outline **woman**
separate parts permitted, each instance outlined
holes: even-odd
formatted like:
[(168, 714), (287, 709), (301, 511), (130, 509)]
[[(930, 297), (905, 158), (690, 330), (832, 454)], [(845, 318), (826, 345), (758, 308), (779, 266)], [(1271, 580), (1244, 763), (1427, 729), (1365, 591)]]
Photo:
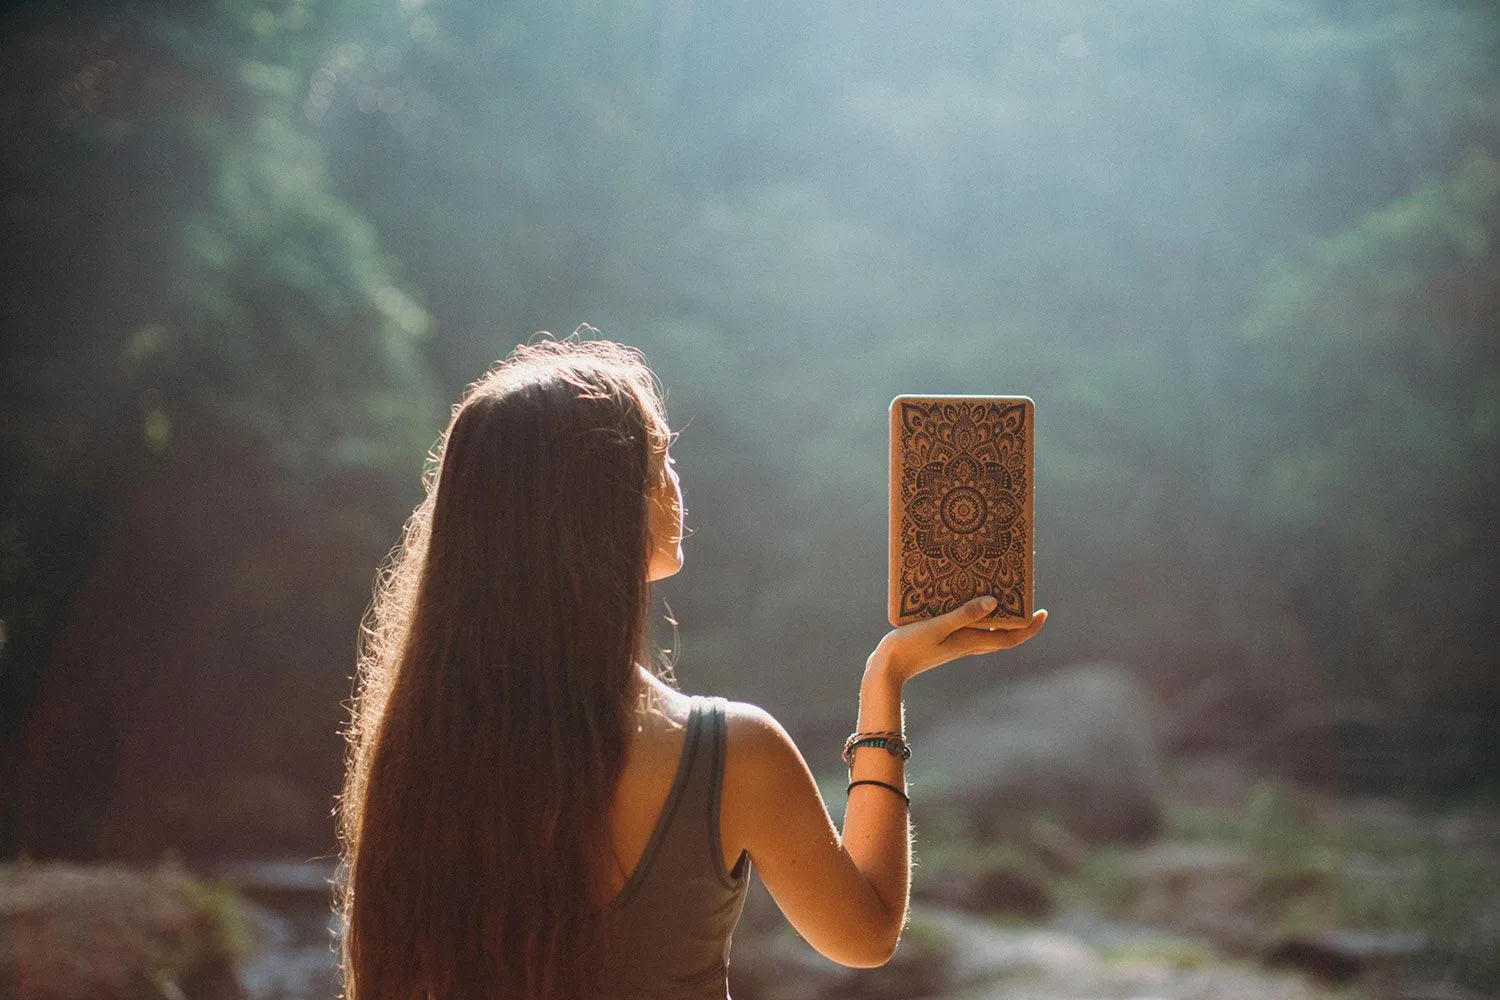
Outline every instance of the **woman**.
[(683, 696), (643, 667), (650, 584), (682, 568), (682, 493), (669, 451), (671, 436), (652, 375), (637, 352), (605, 341), (567, 340), (524, 346), (470, 389), (455, 411), (429, 469), (427, 497), (408, 523), (398, 554), (380, 579), (363, 644), (341, 817), (345, 983), (347, 1000), (725, 998), (728, 944), (754, 864), (785, 915), (815, 948), (838, 963), (874, 967), (891, 956), (906, 918), (910, 856), (900, 689), (912, 676), (953, 658), (1015, 646), (1042, 627), (1045, 611), (1024, 631), (971, 628), (993, 607), (991, 598), (887, 634), (865, 663), (852, 761), (843, 835), (833, 825), (806, 763), (777, 721), (755, 706)]

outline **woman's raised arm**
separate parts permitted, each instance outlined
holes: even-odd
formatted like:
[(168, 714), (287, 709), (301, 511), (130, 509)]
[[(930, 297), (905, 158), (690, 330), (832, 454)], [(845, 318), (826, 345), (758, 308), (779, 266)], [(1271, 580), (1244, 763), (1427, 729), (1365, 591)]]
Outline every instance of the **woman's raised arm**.
[[(904, 761), (882, 747), (855, 748), (850, 780), (863, 783), (850, 787), (842, 836), (834, 825), (803, 756), (777, 721), (758, 707), (736, 703), (731, 706), (721, 827), (727, 845), (747, 850), (774, 899), (799, 933), (825, 957), (845, 965), (863, 967), (882, 965), (894, 951), (907, 916), (910, 862), (910, 832), (904, 790)], [(944, 616), (894, 629), (884, 637), (867, 661), (861, 684), (857, 733), (902, 732), (901, 687), (915, 675), (956, 658), (1014, 647), (1032, 637), (1046, 621), (1046, 611), (1039, 611), (1025, 629), (991, 630), (975, 626), (994, 608), (993, 598), (978, 598)]]

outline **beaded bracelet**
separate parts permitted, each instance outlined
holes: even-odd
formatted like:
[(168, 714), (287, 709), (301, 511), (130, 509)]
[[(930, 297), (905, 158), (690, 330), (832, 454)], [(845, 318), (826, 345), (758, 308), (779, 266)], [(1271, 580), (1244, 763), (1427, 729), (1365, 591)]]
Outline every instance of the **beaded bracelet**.
[(842, 754), (843, 761), (852, 767), (854, 749), (862, 746), (883, 748), (904, 762), (911, 757), (911, 750), (901, 733), (885, 731), (880, 732), (854, 733), (845, 742)]
[(909, 808), (911, 803), (910, 797), (906, 792), (894, 785), (886, 782), (872, 779), (861, 779), (850, 782), (846, 790), (846, 795), (855, 787), (862, 785), (874, 785), (888, 790), (899, 796)]

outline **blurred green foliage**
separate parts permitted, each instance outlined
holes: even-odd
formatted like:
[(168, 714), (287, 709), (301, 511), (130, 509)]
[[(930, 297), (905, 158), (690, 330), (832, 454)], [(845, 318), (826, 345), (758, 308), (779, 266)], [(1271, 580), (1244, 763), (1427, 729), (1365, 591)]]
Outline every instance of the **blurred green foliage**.
[[(168, 726), (174, 697), (202, 722), (179, 742), (213, 748), (197, 770), (214, 802), (250, 802), (289, 774), (319, 810), (338, 767), (337, 727), (357, 619), (378, 555), (393, 542), (447, 398), (520, 339), (587, 321), (646, 350), (668, 387), (693, 536), (684, 575), (660, 588), (679, 620), (684, 685), (754, 699), (806, 727), (847, 719), (854, 676), (880, 630), (885, 580), (885, 405), (898, 391), (1025, 392), (1038, 399), (1038, 602), (1055, 613), (1046, 635), (1006, 660), (1022, 671), (1089, 656), (1134, 663), (1161, 697), (1173, 747), (1227, 746), (1280, 764), (1356, 705), (1410, 750), (1402, 791), (1429, 785), (1425, 733), (1485, 733), (1500, 715), (1493, 535), (1500, 369), (1495, 356), (1499, 25), (1484, 4), (1159, 1), (1142, 8), (1054, 3), (804, 4), (775, 0), (750, 8), (677, 0), (571, 8), (448, 0), (223, 0), (204, 6), (158, 0), (121, 5), (34, 3), (6, 15), (0, 97), (5, 344), (0, 373), (0, 787), (29, 789), (0, 804), (0, 845), (14, 842), (23, 799), (119, 759), (154, 768), (131, 712)], [(994, 678), (994, 665), (970, 662), (923, 679), (915, 723)], [(1453, 740), (1444, 787), (1494, 780), (1479, 740)], [(91, 729), (103, 732), (69, 767), (36, 770), (38, 748)], [(79, 843), (139, 844), (102, 805)], [(181, 815), (140, 789), (117, 811)], [(88, 708), (52, 711), (79, 689)]]
[[(1096, 911), (1115, 918), (1217, 939), (1218, 945), (1275, 956), (1277, 942), (1329, 934), (1376, 944), (1366, 961), (1378, 968), (1374, 955), (1384, 946), (1388, 965), (1369, 979), (1401, 969), (1420, 980), (1444, 980), (1489, 995), (1500, 982), (1492, 916), (1500, 879), (1487, 839), (1496, 817), (1492, 809), (1467, 808), (1446, 814), (1417, 812), (1391, 799), (1344, 811), (1334, 800), (1307, 796), (1274, 780), (1250, 784), (1239, 802), (1210, 805), (1173, 802), (1167, 810), (1167, 828), (1160, 843), (1135, 850), (1111, 845), (1091, 852), (1077, 871), (1054, 875), (1051, 886), (1066, 908)], [(960, 858), (978, 856), (982, 848), (955, 843), (947, 851)], [(939, 864), (956, 863), (940, 855)]]
[[(202, 719), (184, 728), (193, 744), (224, 727), (236, 735), (218, 748), (265, 744), (251, 729), (329, 731), (328, 713), (305, 716), (309, 699), (339, 701), (345, 667), (307, 672), (299, 665), (348, 646), (371, 563), (390, 542), (390, 521), (413, 494), (415, 472), (441, 409), (419, 344), (431, 320), (369, 224), (332, 190), (320, 145), (302, 129), (299, 52), (313, 36), (310, 8), (291, 4), (272, 17), (262, 5), (230, 2), (191, 14), (172, 4), (77, 8), (34, 5), (10, 16), (3, 73), (3, 210), (15, 223), (5, 254), (6, 361), (0, 373), (0, 494), (4, 499), (0, 618), (4, 622), (0, 842), (10, 844), (30, 822), (34, 838), (77, 851), (98, 838), (108, 804), (81, 787), (66, 792), (53, 821), (27, 821), (23, 799), (64, 775), (110, 765), (148, 699), (204, 697)], [(291, 771), (326, 781), (336, 768), (337, 748), (327, 746)], [(153, 595), (142, 621), (127, 595)], [(211, 752), (187, 766), (230, 766)]]
[(1500, 587), (1492, 543), (1500, 527), (1493, 501), (1500, 483), (1500, 161), (1478, 150), (1465, 156), (1451, 174), (1422, 182), (1412, 193), (1368, 212), (1353, 224), (1275, 266), (1240, 329), (1245, 419), (1236, 443), (1247, 527), (1273, 564), (1290, 569), (1288, 584), (1320, 618), (1316, 652), (1343, 691), (1363, 693), (1408, 706), (1492, 702), (1500, 685), (1500, 664), (1493, 653)]

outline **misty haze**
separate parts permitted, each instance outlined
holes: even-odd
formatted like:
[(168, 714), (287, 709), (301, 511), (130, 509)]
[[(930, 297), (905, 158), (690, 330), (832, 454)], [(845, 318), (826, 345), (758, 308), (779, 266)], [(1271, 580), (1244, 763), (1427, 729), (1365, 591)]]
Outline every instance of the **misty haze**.
[(641, 349), (663, 382), (687, 513), (684, 570), (657, 588), (652, 632), (683, 689), (763, 704), (796, 736), (837, 820), (846, 797), (840, 756), (865, 659), (886, 629), (887, 406), (898, 393), (1025, 395), (1035, 400), (1035, 601), (1052, 619), (1033, 643), (921, 677), (909, 693), (915, 916), (890, 966), (852, 973), (816, 957), (758, 890), (737, 933), (728, 979), (736, 1000), (1005, 997), (1478, 998), (1500, 992), (1500, 506), (1500, 14), (1479, 0), (1032, 2), (486, 3), (475, 0), (154, 0), (109, 4), (41, 0), (0, 14), (0, 210), (0, 989), (0, 997), (72, 996), (96, 967), (103, 995), (282, 998), (334, 996), (329, 889), (356, 636), (377, 570), (422, 492), (423, 461), (465, 385), (520, 342), (585, 325)]

